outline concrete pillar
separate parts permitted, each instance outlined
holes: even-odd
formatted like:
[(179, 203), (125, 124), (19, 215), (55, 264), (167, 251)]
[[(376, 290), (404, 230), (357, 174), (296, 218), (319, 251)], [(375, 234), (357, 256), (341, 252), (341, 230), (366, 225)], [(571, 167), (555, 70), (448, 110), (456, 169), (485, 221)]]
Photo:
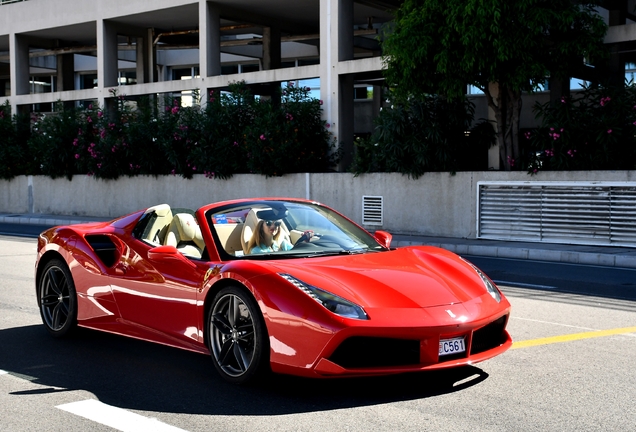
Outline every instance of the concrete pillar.
[[(262, 65), (263, 70), (279, 69), (281, 65), (281, 33), (279, 28), (273, 27), (263, 27), (262, 42), (263, 42)], [(265, 91), (277, 107), (280, 103), (280, 82), (272, 82), (267, 87), (268, 87)]]
[[(200, 77), (204, 79), (208, 77), (221, 75), (220, 25), (220, 13), (217, 6), (205, 0), (200, 0), (199, 5), (199, 69)], [(212, 88), (206, 87), (201, 97), (202, 104), (209, 100)]]
[(281, 62), (281, 34), (280, 29), (271, 27), (264, 27), (262, 36), (263, 42), (263, 57), (262, 62), (263, 66), (263, 70), (268, 70), (280, 68)]
[(142, 84), (151, 82), (150, 68), (148, 66), (148, 48), (147, 50), (148, 41), (146, 37), (136, 37), (136, 80), (137, 84)]
[(353, 20), (353, 0), (337, 0), (339, 10), (338, 23), (338, 61), (344, 61), (353, 59), (354, 50), (353, 47), (354, 29)]
[[(29, 48), (28, 39), (24, 36), (16, 34), (11, 34), (9, 42), (10, 60), (10, 87), (12, 96), (29, 94), (30, 93), (29, 82), (30, 75), (29, 60)], [(16, 98), (12, 97), (11, 102), (11, 110), (13, 114), (18, 113), (18, 108), (16, 104)]]
[(220, 14), (218, 8), (213, 4), (205, 0), (200, 0), (199, 7), (199, 42), (200, 76), (203, 78), (221, 75), (220, 27)]
[(98, 86), (100, 93), (98, 104), (102, 107), (106, 108), (106, 100), (110, 97), (109, 88), (118, 86), (118, 66), (117, 33), (115, 27), (106, 20), (100, 19), (97, 22), (97, 64)]
[(74, 62), (74, 54), (62, 54), (56, 56), (57, 68), (57, 87), (54, 91), (70, 91), (75, 89)]
[(353, 157), (353, 77), (339, 76), (339, 61), (351, 60), (353, 56), (353, 0), (320, 0), (320, 62), (321, 98), (323, 102), (323, 118), (330, 126), (330, 130), (337, 142), (343, 146), (344, 153), (338, 169), (342, 171), (346, 169)]
[(145, 64), (144, 77), (148, 80), (143, 83), (157, 82), (158, 78), (157, 61), (157, 53), (156, 48), (154, 44), (154, 30), (150, 28), (146, 30), (146, 35), (143, 41), (144, 48), (146, 52), (144, 58)]
[(610, 85), (615, 86), (620, 86), (624, 85), (625, 81), (625, 61), (622, 54), (620, 52), (618, 46), (614, 45), (609, 48), (609, 50), (608, 73), (607, 75)]

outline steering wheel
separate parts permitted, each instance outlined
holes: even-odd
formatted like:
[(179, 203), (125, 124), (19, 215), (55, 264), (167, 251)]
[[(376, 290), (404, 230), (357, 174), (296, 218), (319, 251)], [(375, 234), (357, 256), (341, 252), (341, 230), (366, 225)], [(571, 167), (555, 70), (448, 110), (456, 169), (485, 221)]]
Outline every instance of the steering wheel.
[(293, 248), (296, 248), (302, 245), (308, 245), (315, 246), (309, 242), (314, 237), (318, 239), (323, 236), (319, 233), (315, 233), (310, 230), (306, 230), (299, 238), (294, 245)]

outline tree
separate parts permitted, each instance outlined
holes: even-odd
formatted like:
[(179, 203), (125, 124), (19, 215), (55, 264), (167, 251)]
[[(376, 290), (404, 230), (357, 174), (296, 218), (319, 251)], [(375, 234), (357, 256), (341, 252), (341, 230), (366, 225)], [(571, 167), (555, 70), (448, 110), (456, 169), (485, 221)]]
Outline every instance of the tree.
[(382, 43), (387, 80), (397, 98), (419, 97), (423, 94), (438, 94), (452, 99), (464, 97), (467, 84), (474, 85), (485, 93), (489, 106), (495, 114), (501, 163), (506, 170), (513, 169), (520, 156), (519, 137), (519, 123), (523, 92), (534, 92), (550, 77), (560, 79), (570, 76), (573, 70), (604, 57), (605, 51), (603, 40), (607, 27), (603, 20), (596, 12), (592, 3), (562, 0), (406, 0), (397, 11), (393, 27), (388, 30)]

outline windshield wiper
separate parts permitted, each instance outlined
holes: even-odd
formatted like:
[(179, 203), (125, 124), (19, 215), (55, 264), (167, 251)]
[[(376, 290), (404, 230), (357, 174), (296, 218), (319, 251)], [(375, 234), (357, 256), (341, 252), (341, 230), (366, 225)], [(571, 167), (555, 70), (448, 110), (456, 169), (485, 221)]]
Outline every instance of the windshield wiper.
[(343, 250), (339, 251), (339, 254), (344, 255), (348, 255), (363, 254), (369, 251), (369, 249), (357, 248), (359, 249), (353, 249)]
[(242, 258), (253, 259), (279, 259), (303, 257), (307, 258), (314, 257), (335, 256), (340, 255), (351, 255), (364, 254), (373, 250), (363, 248), (358, 249), (322, 250), (316, 250), (310, 251), (306, 250), (293, 252), (295, 251), (274, 252), (243, 256)]
[(367, 253), (369, 249), (350, 249), (348, 250), (342, 249), (340, 250), (332, 250), (320, 251), (300, 253), (299, 251), (298, 255), (310, 257), (317, 256), (324, 256), (347, 255), (354, 255)]

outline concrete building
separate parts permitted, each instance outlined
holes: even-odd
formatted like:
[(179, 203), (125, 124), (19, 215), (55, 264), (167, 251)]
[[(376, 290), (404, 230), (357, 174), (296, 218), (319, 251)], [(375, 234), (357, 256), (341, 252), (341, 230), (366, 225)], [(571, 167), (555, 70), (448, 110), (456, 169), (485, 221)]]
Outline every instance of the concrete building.
[[(355, 133), (369, 132), (382, 100), (381, 54), (378, 39), (382, 25), (392, 19), (390, 11), (400, 4), (400, 0), (79, 0), (0, 0), (0, 104), (9, 103), (13, 112), (50, 111), (57, 100), (72, 104), (92, 102), (107, 107), (113, 100), (113, 90), (129, 99), (166, 95), (180, 97), (183, 103), (190, 103), (194, 90), (205, 96), (211, 89), (222, 89), (233, 81), (245, 81), (255, 94), (270, 98), (274, 88), (291, 81), (311, 88), (314, 96), (324, 101), (323, 115), (337, 139), (350, 147)], [(623, 77), (626, 69), (636, 69), (636, 0), (614, 1), (606, 0), (598, 10), (611, 26), (606, 39), (613, 53), (611, 72)], [(534, 126), (531, 102), (523, 104), (522, 127)], [(477, 106), (476, 117), (488, 117), (485, 101), (477, 94), (473, 98)], [(534, 100), (547, 100), (551, 95), (547, 92), (530, 96)], [(552, 91), (562, 93), (564, 83), (552, 83)], [(587, 70), (575, 78), (586, 79)]]
[[(0, 9), (0, 105), (8, 101), (13, 111), (51, 111), (51, 104), (59, 100), (78, 103), (90, 101), (106, 107), (113, 99), (113, 91), (132, 99), (143, 96), (166, 95), (181, 97), (186, 104), (194, 89), (205, 95), (212, 89), (222, 89), (232, 82), (244, 80), (254, 93), (266, 97), (273, 95), (273, 88), (290, 81), (311, 88), (314, 96), (324, 101), (324, 117), (337, 139), (352, 142), (354, 131), (369, 131), (373, 115), (380, 107), (380, 87), (373, 85), (380, 82), (382, 65), (377, 38), (382, 25), (392, 18), (387, 11), (399, 4), (398, 0), (222, 0), (215, 1), (197, 0), (30, 0), (26, 1), (1, 0)], [(361, 114), (354, 121), (354, 111)]]

